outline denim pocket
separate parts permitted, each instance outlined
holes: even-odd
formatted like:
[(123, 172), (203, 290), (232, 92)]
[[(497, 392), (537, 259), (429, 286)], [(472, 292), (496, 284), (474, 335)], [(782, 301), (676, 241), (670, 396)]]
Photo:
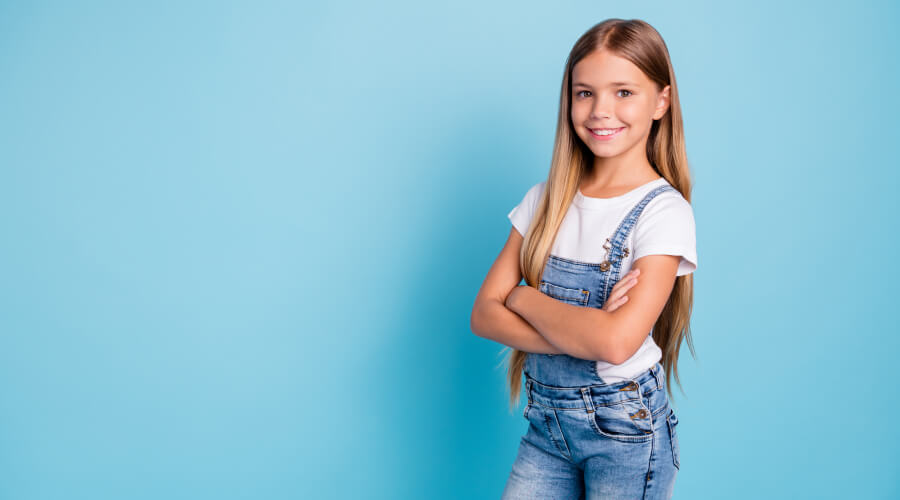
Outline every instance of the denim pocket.
[(557, 285), (541, 279), (539, 287), (539, 291), (560, 301), (575, 305), (586, 306), (589, 300), (590, 294), (589, 290), (578, 288), (570, 288)]
[(679, 456), (679, 447), (676, 427), (678, 420), (673, 410), (671, 408), (667, 415), (667, 420), (670, 437), (670, 441), (672, 450), (673, 462), (676, 468), (680, 469)]
[(632, 443), (643, 443), (650, 442), (653, 438), (653, 431), (651, 424), (650, 412), (638, 404), (615, 404), (606, 406), (594, 405), (594, 412), (588, 414), (591, 425), (594, 431), (601, 436), (623, 442)]
[(527, 412), (527, 418), (530, 423), (538, 432), (542, 436), (548, 441), (553, 444), (560, 454), (567, 458), (571, 457), (567, 442), (561, 428), (556, 411), (552, 408), (537, 404), (530, 407)]

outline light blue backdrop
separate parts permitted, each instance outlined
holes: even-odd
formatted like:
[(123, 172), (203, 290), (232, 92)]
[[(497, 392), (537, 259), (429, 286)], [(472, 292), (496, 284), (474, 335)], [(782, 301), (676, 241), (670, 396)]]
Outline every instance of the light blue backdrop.
[(576, 38), (607, 17), (644, 18), (663, 34), (675, 63), (695, 184), (693, 194), (699, 257), (692, 327), (699, 359), (682, 348), (682, 392), (675, 386), (682, 463), (675, 499), (895, 498), (900, 495), (897, 366), (898, 200), (898, 8), (896, 3), (753, 2), (738, 6), (719, 2), (563, 3), (481, 2), (153, 3), (0, 2), (0, 475), (2, 499), (384, 499), (499, 498), (526, 424), (519, 410), (508, 412), (500, 345), (471, 334), (468, 320), (475, 294), (510, 230), (506, 214), (548, 170), (563, 63)]

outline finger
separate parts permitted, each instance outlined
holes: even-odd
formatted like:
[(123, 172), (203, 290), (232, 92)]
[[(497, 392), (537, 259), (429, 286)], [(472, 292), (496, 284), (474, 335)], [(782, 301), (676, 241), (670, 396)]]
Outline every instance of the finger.
[(617, 299), (625, 293), (631, 287), (630, 283), (624, 281), (619, 283), (612, 289), (608, 298), (613, 300)]
[(623, 304), (627, 302), (628, 298), (628, 296), (624, 296), (615, 302), (610, 312), (615, 310), (622, 306)]
[(629, 289), (637, 283), (637, 277), (631, 277), (633, 278), (628, 278), (621, 280), (615, 284), (612, 290), (614, 292), (621, 290), (623, 291)]
[(613, 300), (609, 302), (609, 305), (608, 309), (604, 309), (608, 312), (612, 312), (619, 308), (620, 306), (626, 302), (628, 297), (626, 296), (625, 296), (617, 300)]
[(627, 273), (619, 280), (617, 284), (625, 282), (627, 282), (633, 279), (637, 279), (637, 273), (635, 272), (631, 272)]

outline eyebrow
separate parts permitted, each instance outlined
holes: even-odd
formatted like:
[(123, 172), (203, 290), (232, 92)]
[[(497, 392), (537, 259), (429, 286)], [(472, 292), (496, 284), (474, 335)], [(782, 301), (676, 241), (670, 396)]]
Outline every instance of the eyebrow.
[[(638, 83), (623, 81), (618, 82), (610, 82), (609, 86), (638, 86)], [(575, 82), (572, 86), (581, 86), (590, 88), (591, 86), (585, 83), (581, 82)]]

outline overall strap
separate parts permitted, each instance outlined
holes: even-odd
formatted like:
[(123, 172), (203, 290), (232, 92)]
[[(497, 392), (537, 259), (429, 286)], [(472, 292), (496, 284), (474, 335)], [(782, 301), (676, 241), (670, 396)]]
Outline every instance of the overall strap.
[(621, 268), (621, 259), (629, 254), (629, 249), (624, 247), (625, 241), (648, 203), (658, 195), (668, 190), (677, 191), (673, 186), (667, 184), (652, 190), (639, 202), (635, 205), (621, 222), (615, 232), (611, 240), (606, 241), (611, 244), (608, 248), (608, 256), (605, 262), (606, 266), (601, 265), (601, 269), (607, 266), (609, 270), (602, 284), (603, 297), (608, 297), (612, 287), (618, 282)]

